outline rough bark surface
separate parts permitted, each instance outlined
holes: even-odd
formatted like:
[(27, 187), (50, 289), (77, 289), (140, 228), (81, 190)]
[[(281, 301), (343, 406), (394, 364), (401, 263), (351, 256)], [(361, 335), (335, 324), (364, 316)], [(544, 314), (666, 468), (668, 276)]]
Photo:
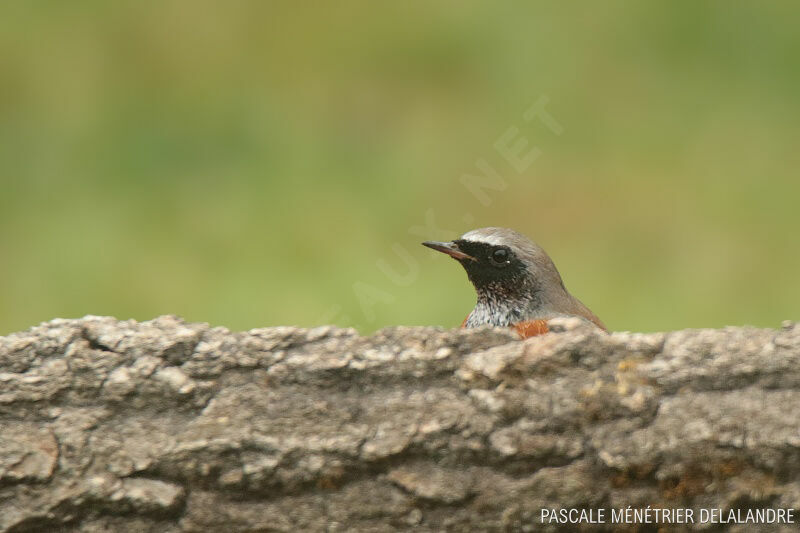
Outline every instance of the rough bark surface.
[[(541, 508), (705, 507), (710, 508), (800, 508), (800, 326), (787, 322), (781, 330), (734, 328), (649, 334), (605, 333), (569, 320), (551, 321), (552, 333), (523, 341), (500, 329), (454, 330), (397, 326), (364, 338), (350, 329), (275, 327), (236, 333), (167, 316), (140, 323), (101, 317), (54, 321), (0, 339), (0, 531), (164, 532), (253, 531), (512, 531), (575, 530), (577, 526), (540, 523)], [(591, 531), (638, 528), (634, 525), (584, 526)], [(780, 527), (747, 525), (740, 531), (777, 531)], [(694, 524), (688, 528), (737, 530), (728, 526)]]

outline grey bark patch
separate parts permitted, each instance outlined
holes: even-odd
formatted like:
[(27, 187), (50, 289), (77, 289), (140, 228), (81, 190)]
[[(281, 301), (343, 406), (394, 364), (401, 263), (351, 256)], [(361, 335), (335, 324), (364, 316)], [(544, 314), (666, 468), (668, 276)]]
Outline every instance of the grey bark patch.
[(278, 327), (234, 332), (169, 316), (141, 323), (104, 317), (52, 321), (0, 339), (0, 532), (7, 531), (461, 531), (547, 531), (556, 527), (539, 523), (541, 508), (638, 507), (800, 507), (800, 326), (787, 322), (780, 330), (737, 328), (646, 334), (602, 333), (578, 323), (556, 320), (550, 334), (521, 341), (506, 329), (387, 328), (365, 338), (348, 329)]

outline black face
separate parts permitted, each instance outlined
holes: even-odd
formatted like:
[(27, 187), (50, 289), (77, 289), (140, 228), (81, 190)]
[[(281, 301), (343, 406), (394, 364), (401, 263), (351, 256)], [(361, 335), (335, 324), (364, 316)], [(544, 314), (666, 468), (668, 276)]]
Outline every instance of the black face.
[(489, 286), (504, 286), (511, 287), (519, 283), (526, 273), (525, 266), (509, 247), (501, 245), (496, 245), (459, 239), (454, 242), (460, 250), (476, 260), (460, 259), (459, 261), (464, 267), (472, 283), (478, 288)]

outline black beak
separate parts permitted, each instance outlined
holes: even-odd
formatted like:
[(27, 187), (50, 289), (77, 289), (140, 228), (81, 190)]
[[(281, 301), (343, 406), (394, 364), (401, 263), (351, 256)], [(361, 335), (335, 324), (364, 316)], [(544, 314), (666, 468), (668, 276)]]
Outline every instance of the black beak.
[(475, 258), (462, 252), (454, 242), (443, 242), (427, 241), (422, 243), (425, 246), (448, 255), (458, 260), (467, 259), (474, 261), (476, 260)]

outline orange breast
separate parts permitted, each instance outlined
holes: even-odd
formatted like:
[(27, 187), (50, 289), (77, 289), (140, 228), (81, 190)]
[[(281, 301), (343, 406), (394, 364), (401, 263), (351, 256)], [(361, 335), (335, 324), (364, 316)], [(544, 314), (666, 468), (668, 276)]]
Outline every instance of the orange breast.
[(547, 333), (549, 331), (546, 320), (531, 320), (529, 321), (521, 322), (514, 325), (513, 328), (523, 339)]

